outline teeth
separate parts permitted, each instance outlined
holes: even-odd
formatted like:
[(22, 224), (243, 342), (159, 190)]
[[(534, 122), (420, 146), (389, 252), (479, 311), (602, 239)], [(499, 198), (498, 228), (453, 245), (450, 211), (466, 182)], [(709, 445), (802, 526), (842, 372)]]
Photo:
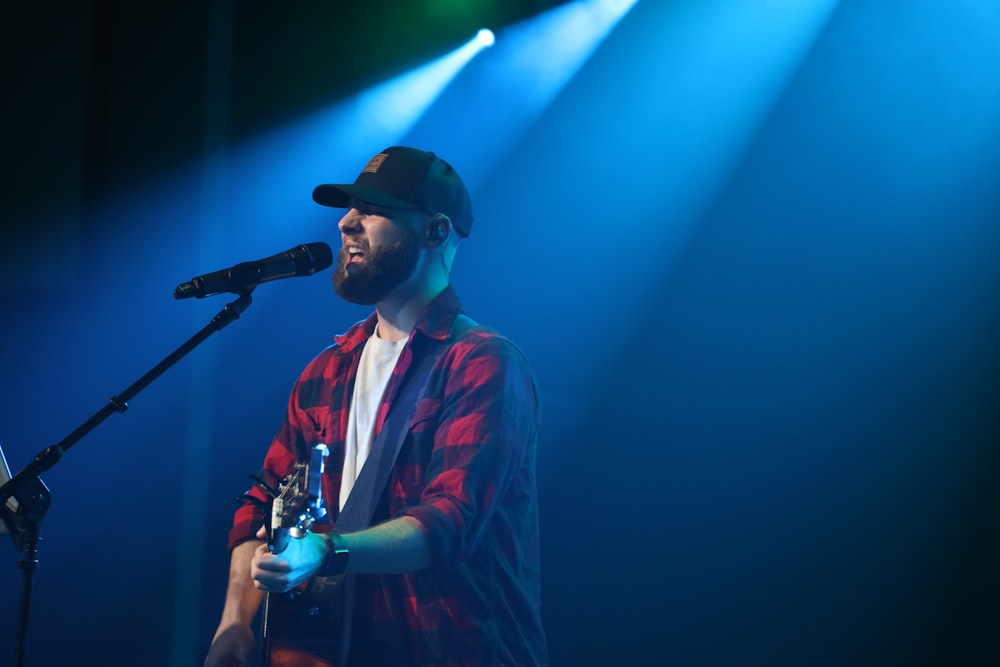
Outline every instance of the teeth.
[(348, 247), (348, 252), (350, 255), (354, 255), (361, 254), (362, 250), (359, 248), (354, 247), (350, 247), (349, 249)]

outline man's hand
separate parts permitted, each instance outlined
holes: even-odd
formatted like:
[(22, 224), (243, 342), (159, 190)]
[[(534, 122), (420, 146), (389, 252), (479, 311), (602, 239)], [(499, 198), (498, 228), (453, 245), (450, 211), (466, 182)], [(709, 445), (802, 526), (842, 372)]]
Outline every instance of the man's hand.
[[(266, 544), (256, 548), (251, 564), (251, 576), (257, 589), (269, 592), (286, 592), (295, 588), (310, 578), (319, 569), (329, 548), (325, 537), (312, 533), (308, 533), (301, 538), (291, 538), (287, 547), (279, 554), (271, 554)], [(257, 536), (263, 538), (267, 535), (262, 527)]]

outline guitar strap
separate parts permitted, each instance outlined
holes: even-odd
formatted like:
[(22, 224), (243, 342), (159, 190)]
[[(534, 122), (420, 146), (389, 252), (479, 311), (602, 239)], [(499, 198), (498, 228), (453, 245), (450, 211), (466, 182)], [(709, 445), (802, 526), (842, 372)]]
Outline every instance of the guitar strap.
[[(335, 523), (335, 531), (341, 533), (358, 531), (369, 527), (372, 517), (413, 419), (418, 404), (426, 392), (430, 372), (447, 347), (464, 335), (477, 324), (464, 314), (458, 314), (448, 341), (444, 343), (430, 342), (437, 346), (416, 360), (372, 445), (369, 455)], [(350, 646), (352, 614), (354, 597), (354, 578), (348, 575), (345, 579), (342, 611), (341, 656), (340, 665), (345, 665)]]

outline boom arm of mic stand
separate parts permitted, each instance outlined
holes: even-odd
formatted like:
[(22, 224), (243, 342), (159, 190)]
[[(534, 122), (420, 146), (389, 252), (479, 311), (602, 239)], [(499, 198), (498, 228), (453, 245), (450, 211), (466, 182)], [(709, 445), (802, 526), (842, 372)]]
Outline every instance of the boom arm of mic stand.
[(111, 398), (105, 406), (57, 444), (49, 446), (37, 455), (30, 464), (0, 487), (0, 510), (8, 514), (7, 500), (13, 497), (17, 502), (17, 510), (13, 517), (5, 516), (5, 522), (12, 528), (11, 533), (17, 551), (25, 550), (25, 558), (18, 563), (23, 577), (14, 666), (24, 666), (26, 636), (34, 572), (37, 568), (36, 548), (40, 538), (41, 523), (51, 502), (50, 492), (38, 475), (58, 463), (66, 451), (115, 412), (126, 412), (129, 401), (182, 358), (212, 335), (238, 318), (252, 304), (251, 289), (227, 305), (201, 330), (120, 394)]

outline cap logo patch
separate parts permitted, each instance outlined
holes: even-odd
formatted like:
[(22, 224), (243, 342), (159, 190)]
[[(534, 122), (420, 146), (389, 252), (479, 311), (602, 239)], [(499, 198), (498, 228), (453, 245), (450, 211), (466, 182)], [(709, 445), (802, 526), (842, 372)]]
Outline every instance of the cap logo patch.
[(386, 153), (381, 153), (376, 155), (369, 161), (368, 165), (364, 168), (362, 173), (376, 173), (388, 156)]

